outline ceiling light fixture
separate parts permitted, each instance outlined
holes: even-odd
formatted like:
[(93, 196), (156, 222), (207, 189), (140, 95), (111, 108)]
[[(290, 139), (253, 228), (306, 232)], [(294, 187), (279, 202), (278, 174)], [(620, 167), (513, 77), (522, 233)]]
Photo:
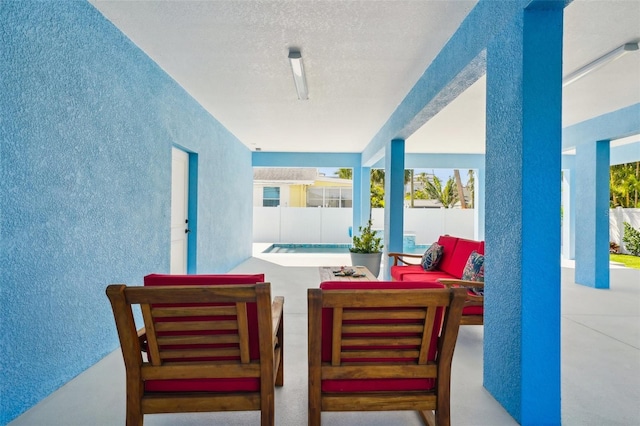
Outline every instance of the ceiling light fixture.
[(639, 49), (639, 42), (630, 42), (632, 43), (627, 43), (611, 51), (564, 77), (562, 86), (565, 87), (570, 84), (583, 77), (589, 73), (611, 62), (612, 62), (626, 54)]
[(288, 56), (292, 70), (294, 81), (296, 88), (299, 101), (300, 100), (308, 100), (308, 90), (304, 68), (300, 51), (290, 50)]

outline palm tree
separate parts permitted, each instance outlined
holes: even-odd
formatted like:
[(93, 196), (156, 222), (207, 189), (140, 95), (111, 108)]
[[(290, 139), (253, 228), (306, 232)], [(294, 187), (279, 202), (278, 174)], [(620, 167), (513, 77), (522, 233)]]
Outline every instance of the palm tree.
[(449, 177), (443, 189), (442, 182), (437, 176), (433, 175), (431, 179), (427, 179), (425, 175), (421, 176), (424, 180), (422, 182), (424, 185), (424, 190), (430, 199), (434, 199), (440, 202), (444, 208), (451, 208), (458, 200), (458, 194), (455, 187), (455, 181), (453, 177)]
[(467, 208), (466, 201), (464, 195), (463, 187), (460, 175), (460, 173), (458, 169), (454, 169), (454, 174), (457, 191), (458, 195), (458, 199), (460, 200), (462, 210)]
[(474, 208), (475, 192), (475, 185), (474, 172), (471, 168), (469, 171), (468, 169), (468, 176), (467, 187), (469, 191), (470, 195), (470, 208)]
[(353, 178), (353, 169), (349, 168), (339, 168), (335, 173), (339, 178), (344, 179), (352, 180)]

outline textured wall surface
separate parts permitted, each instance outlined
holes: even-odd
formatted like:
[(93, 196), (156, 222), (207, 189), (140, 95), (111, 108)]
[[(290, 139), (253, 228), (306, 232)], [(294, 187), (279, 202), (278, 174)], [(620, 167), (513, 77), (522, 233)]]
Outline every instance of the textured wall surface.
[(528, 10), (491, 43), (487, 53), (487, 138), (486, 161), (486, 281), (484, 349), (484, 385), (517, 421), (523, 425), (560, 424), (560, 216), (560, 189), (558, 183), (561, 167), (561, 104), (562, 10)]
[(590, 144), (582, 144), (576, 148), (576, 178), (575, 191), (576, 209), (581, 213), (575, 225), (575, 262), (576, 266), (575, 277), (575, 282), (595, 288), (608, 289), (610, 281), (609, 272), (609, 192), (610, 146), (609, 141), (600, 141)]
[(1, 424), (6, 423), (113, 350), (118, 344), (109, 304), (104, 292), (107, 283), (141, 284), (144, 274), (169, 271), (171, 147), (175, 144), (198, 154), (198, 272), (225, 272), (251, 255), (252, 179), (251, 154), (244, 146), (88, 3), (80, 2), (5, 2), (0, 3), (0, 130), (1, 134), (0, 167), (1, 306), (0, 311)]

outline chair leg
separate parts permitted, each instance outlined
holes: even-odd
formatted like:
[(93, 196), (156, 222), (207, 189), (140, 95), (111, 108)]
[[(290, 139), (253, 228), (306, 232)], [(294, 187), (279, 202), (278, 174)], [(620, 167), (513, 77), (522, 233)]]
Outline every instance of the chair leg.
[(135, 402), (127, 401), (126, 418), (126, 426), (143, 426), (143, 413), (142, 415), (140, 404)]
[(436, 426), (436, 421), (434, 413), (432, 410), (425, 410), (421, 411), (417, 411), (422, 420), (425, 425), (432, 426)]
[(275, 422), (275, 405), (274, 400), (275, 396), (273, 386), (268, 392), (262, 392), (261, 399), (261, 426), (274, 426)]
[(308, 417), (308, 425), (311, 426), (321, 426), (321, 411), (319, 407), (312, 408), (310, 404), (309, 408)]
[(144, 390), (142, 382), (136, 375), (127, 373), (126, 394), (127, 392), (126, 401), (126, 426), (142, 426), (144, 421), (143, 416), (144, 416), (141, 405)]
[(276, 371), (275, 382), (275, 386), (283, 386), (284, 382), (284, 317), (281, 315), (279, 327), (277, 333), (278, 342), (279, 360)]
[(283, 354), (281, 351), (280, 356), (280, 360), (277, 367), (276, 373), (275, 386), (281, 387), (284, 383), (283, 370)]
[(318, 384), (317, 386), (309, 386), (308, 399), (308, 426), (321, 426), (321, 391)]

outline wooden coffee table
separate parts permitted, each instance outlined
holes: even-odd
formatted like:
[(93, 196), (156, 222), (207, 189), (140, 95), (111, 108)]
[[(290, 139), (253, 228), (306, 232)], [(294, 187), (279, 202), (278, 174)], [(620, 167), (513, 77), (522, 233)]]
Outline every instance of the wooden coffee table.
[(365, 274), (362, 276), (338, 276), (334, 275), (334, 271), (340, 270), (341, 266), (323, 266), (319, 268), (321, 282), (326, 281), (377, 281), (377, 279), (366, 267), (362, 266), (346, 266), (346, 268), (350, 268), (355, 269), (357, 275)]

